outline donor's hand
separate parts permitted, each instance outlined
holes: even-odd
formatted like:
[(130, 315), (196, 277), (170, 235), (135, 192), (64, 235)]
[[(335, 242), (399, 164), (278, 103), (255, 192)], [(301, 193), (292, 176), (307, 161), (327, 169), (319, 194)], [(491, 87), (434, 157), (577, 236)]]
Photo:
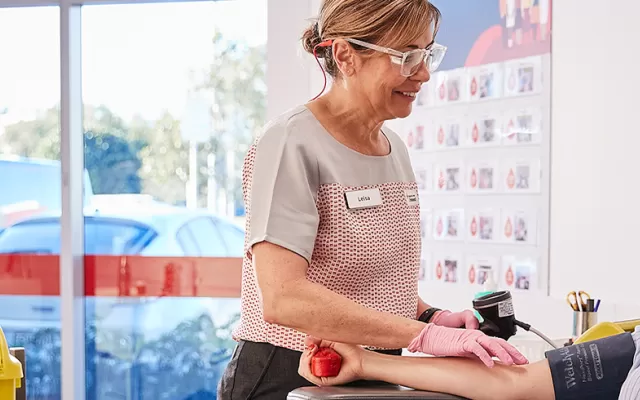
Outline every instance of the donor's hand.
[[(310, 382), (319, 386), (329, 386), (345, 384), (363, 378), (362, 360), (365, 350), (359, 346), (333, 342), (310, 337), (308, 337), (305, 343), (307, 347), (302, 354), (299, 365), (298, 373)], [(339, 356), (340, 360), (334, 358)]]

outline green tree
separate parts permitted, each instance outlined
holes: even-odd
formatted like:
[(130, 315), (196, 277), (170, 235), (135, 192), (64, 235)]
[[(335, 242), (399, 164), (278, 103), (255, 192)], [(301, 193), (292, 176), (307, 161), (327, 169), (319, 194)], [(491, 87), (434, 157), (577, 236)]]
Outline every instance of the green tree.
[[(127, 139), (127, 128), (123, 120), (114, 114), (106, 106), (84, 106), (84, 129), (85, 167), (89, 172), (94, 192), (98, 194), (140, 193), (141, 187), (138, 172), (142, 163), (138, 155), (139, 150), (143, 143)], [(55, 106), (41, 114), (38, 118), (28, 121), (21, 121), (7, 126), (4, 133), (0, 138), (0, 147), (5, 152), (26, 157), (60, 160), (60, 141), (59, 106)]]
[[(194, 78), (194, 89), (209, 92), (214, 101), (212, 112), (213, 124), (212, 138), (201, 146), (199, 153), (200, 174), (199, 179), (199, 194), (206, 194), (206, 180), (208, 176), (206, 161), (208, 154), (214, 154), (216, 159), (215, 178), (218, 186), (230, 189), (234, 199), (241, 199), (241, 177), (238, 173), (247, 149), (260, 128), (264, 125), (266, 117), (266, 46), (262, 44), (257, 46), (250, 46), (245, 43), (227, 40), (222, 34), (216, 33), (212, 41), (212, 63), (206, 70), (192, 74), (202, 78)], [(235, 156), (234, 164), (236, 171), (227, 171), (228, 149)], [(199, 196), (202, 202), (206, 201), (204, 196)]]
[(143, 164), (140, 173), (143, 182), (142, 187), (143, 193), (150, 194), (155, 198), (171, 204), (182, 204), (185, 200), (185, 187), (188, 177), (188, 147), (183, 141), (180, 134), (180, 124), (170, 113), (165, 112), (158, 120), (150, 124), (138, 116), (133, 119), (130, 128), (130, 135), (146, 145), (140, 149), (139, 154)]
[[(185, 200), (185, 187), (189, 174), (189, 146), (182, 139), (179, 122), (168, 111), (155, 121), (148, 121), (140, 116), (134, 116), (131, 121), (125, 121), (103, 105), (85, 105), (83, 119), (85, 134), (85, 165), (90, 174), (95, 193), (144, 193), (171, 204), (182, 204)], [(216, 158), (215, 179), (218, 187), (229, 189), (234, 199), (241, 199), (239, 170), (247, 148), (260, 128), (265, 122), (266, 108), (265, 45), (249, 46), (245, 43), (227, 40), (217, 32), (212, 40), (211, 64), (202, 71), (192, 71), (192, 90), (207, 92), (214, 101), (211, 112), (214, 123), (210, 139), (198, 147), (198, 174), (200, 207), (206, 205), (207, 181), (208, 177), (207, 158), (212, 153)], [(0, 137), (0, 151), (35, 158), (60, 159), (59, 106), (55, 106), (32, 120), (19, 122), (8, 126)], [(234, 158), (234, 171), (227, 168), (229, 155)]]
[(4, 134), (0, 136), (0, 148), (3, 153), (13, 154), (33, 158), (40, 158), (60, 160), (60, 146), (59, 107), (56, 106), (41, 113), (37, 118), (27, 121), (22, 121), (5, 126)]

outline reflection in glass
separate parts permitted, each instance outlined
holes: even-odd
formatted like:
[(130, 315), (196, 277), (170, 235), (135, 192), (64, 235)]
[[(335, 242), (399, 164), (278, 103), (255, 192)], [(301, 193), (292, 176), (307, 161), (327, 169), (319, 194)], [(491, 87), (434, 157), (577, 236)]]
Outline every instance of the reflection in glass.
[[(0, 47), (3, 51), (0, 66), (0, 241), (14, 223), (47, 212), (59, 210), (61, 193), (60, 139), (59, 126), (60, 72), (59, 7), (38, 7), (34, 8), (0, 8)], [(9, 346), (25, 346), (28, 363), (26, 382), (29, 399), (60, 399), (60, 322), (59, 293), (51, 295), (32, 277), (40, 272), (39, 268), (57, 267), (55, 258), (34, 259), (31, 263), (22, 263), (18, 256), (0, 250), (0, 325), (5, 333)], [(87, 199), (91, 194), (90, 185), (87, 189)], [(59, 276), (54, 275), (50, 280), (57, 280)]]
[(264, 123), (266, 100), (265, 68), (266, 0), (242, 0), (225, 2), (88, 6), (83, 9), (83, 67), (85, 163), (95, 193), (85, 213), (87, 255), (129, 256), (114, 271), (118, 278), (103, 273), (109, 264), (96, 262), (93, 284), (102, 291), (86, 299), (87, 325), (87, 370), (93, 381), (87, 397), (103, 399), (212, 399), (235, 342), (230, 333), (239, 316), (239, 299), (213, 297), (197, 285), (216, 284), (202, 279), (225, 279), (205, 273), (209, 263), (212, 269), (217, 259), (203, 261), (200, 257), (242, 257), (244, 240), (240, 166), (248, 146)]

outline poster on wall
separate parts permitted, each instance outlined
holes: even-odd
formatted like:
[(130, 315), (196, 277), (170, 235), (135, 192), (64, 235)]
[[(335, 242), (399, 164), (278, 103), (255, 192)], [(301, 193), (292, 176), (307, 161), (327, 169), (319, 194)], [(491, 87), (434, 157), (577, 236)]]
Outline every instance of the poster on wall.
[(430, 263), (431, 259), (431, 255), (428, 253), (423, 251), (421, 257), (420, 265), (418, 275), (418, 280), (421, 281), (427, 280), (429, 277), (429, 273), (431, 270)]
[(435, 78), (435, 100), (434, 105), (447, 105), (463, 103), (463, 102), (468, 101), (467, 81), (468, 75), (466, 69), (461, 68), (453, 70), (438, 72)]
[(542, 118), (542, 111), (538, 108), (531, 107), (517, 110), (512, 110), (506, 113), (504, 120), (503, 135), (503, 145), (536, 145), (541, 143), (543, 129)]
[(423, 83), (419, 92), (416, 98), (415, 107), (431, 107), (435, 105), (435, 101), (434, 88), (435, 85), (434, 80), (430, 80), (429, 82)]
[(499, 286), (505, 289), (519, 291), (532, 291), (537, 289), (537, 263), (535, 259), (526, 257), (512, 256), (504, 256), (502, 259), (502, 263)]
[(434, 169), (434, 177), (435, 191), (441, 193), (450, 193), (461, 192), (463, 188), (464, 172), (462, 161), (436, 165)]
[(467, 124), (462, 116), (456, 116), (445, 120), (437, 121), (434, 125), (435, 148), (440, 150), (447, 149), (454, 149), (460, 147), (466, 135), (466, 130)]
[(504, 90), (505, 96), (519, 96), (537, 94), (541, 92), (542, 88), (542, 61), (540, 57), (536, 56), (523, 59), (511, 60), (505, 63), (504, 84)]
[(499, 210), (491, 209), (484, 209), (482, 210), (478, 210), (468, 211), (468, 240), (472, 242), (491, 242), (498, 241), (502, 238), (498, 234), (500, 223), (500, 214)]
[(518, 244), (529, 245), (533, 245), (537, 244), (537, 213), (533, 210), (502, 209), (501, 227), (502, 239), (504, 242)]
[(497, 284), (497, 277), (499, 274), (499, 263), (497, 257), (487, 256), (478, 256), (473, 255), (465, 257), (467, 266), (466, 273), (466, 279), (468, 284), (472, 285), (483, 286), (487, 280), (491, 275), (491, 280)]
[(495, 191), (497, 187), (497, 176), (499, 172), (497, 162), (493, 160), (488, 160), (484, 161), (479, 161), (468, 163), (467, 170), (467, 176), (466, 180), (467, 184), (467, 191), (470, 193), (491, 193)]
[(414, 161), (414, 172), (418, 189), (420, 191), (424, 191), (431, 192), (433, 189), (433, 184), (432, 180), (433, 172), (433, 167), (421, 160)]
[(502, 175), (504, 188), (505, 192), (518, 193), (534, 193), (540, 191), (540, 177), (541, 179), (540, 163), (540, 159), (516, 159), (518, 160), (508, 159), (503, 164), (503, 171)]
[(435, 210), (433, 218), (433, 237), (437, 240), (446, 240), (459, 241), (464, 239), (465, 232), (464, 231), (464, 211), (461, 209), (446, 209), (442, 210)]
[(523, 60), (520, 64), (535, 64), (533, 57), (551, 53), (551, 0), (488, 0), (478, 1), (458, 0), (431, 0), (447, 20), (440, 27), (436, 41), (448, 47), (446, 56), (439, 69), (445, 71), (476, 67), (489, 68), (495, 64), (502, 64), (511, 60)]
[(444, 17), (435, 41), (447, 47), (447, 53), (439, 69), (420, 90), (410, 117), (405, 120), (411, 155), (422, 204), (430, 208), (430, 219), (423, 218), (423, 256), (420, 276), (429, 284), (433, 281), (445, 284), (479, 288), (491, 275), (501, 288), (529, 292), (545, 290), (547, 273), (548, 244), (541, 232), (547, 231), (549, 214), (548, 193), (550, 97), (551, 10), (550, 0), (486, 0), (475, 2), (464, 0), (432, 0)]
[(502, 121), (495, 111), (492, 113), (487, 113), (469, 117), (466, 130), (467, 132), (465, 143), (466, 146), (471, 147), (496, 146), (501, 144), (503, 133)]
[(467, 88), (468, 96), (470, 101), (475, 101), (496, 99), (503, 96), (503, 84), (504, 80), (503, 75), (503, 65), (499, 63), (470, 68), (468, 71)]
[(460, 271), (464, 269), (462, 262), (462, 256), (458, 254), (448, 254), (446, 255), (441, 255), (435, 256), (432, 263), (432, 280), (448, 284), (458, 284), (460, 281)]

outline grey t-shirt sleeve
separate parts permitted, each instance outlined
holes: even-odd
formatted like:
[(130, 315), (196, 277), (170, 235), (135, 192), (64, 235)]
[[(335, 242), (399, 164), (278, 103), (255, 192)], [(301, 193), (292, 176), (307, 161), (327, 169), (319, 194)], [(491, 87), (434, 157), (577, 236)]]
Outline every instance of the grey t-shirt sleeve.
[(305, 135), (305, 124), (283, 121), (267, 128), (257, 142), (252, 177), (250, 195), (250, 222), (248, 246), (248, 252), (254, 244), (265, 241), (281, 246), (298, 254), (310, 262), (315, 242), (319, 218), (316, 202), (317, 192), (319, 184), (319, 174), (317, 159), (313, 151), (313, 145), (308, 142), (310, 135)]

